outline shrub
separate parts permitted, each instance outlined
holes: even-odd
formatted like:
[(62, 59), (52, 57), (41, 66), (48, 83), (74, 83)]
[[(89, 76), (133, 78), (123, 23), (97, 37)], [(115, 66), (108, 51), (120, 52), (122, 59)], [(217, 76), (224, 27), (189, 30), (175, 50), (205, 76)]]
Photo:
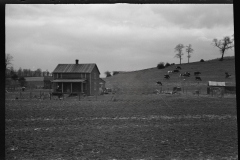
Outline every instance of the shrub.
[(165, 62), (160, 62), (157, 66), (158, 69), (162, 69), (165, 68), (164, 63)]
[(175, 65), (175, 63), (170, 64), (173, 65)]
[(105, 72), (106, 77), (111, 77), (111, 73), (108, 71)]
[(113, 71), (113, 74), (111, 75), (116, 75), (120, 73), (117, 71)]
[(165, 65), (165, 67), (167, 67), (171, 65), (167, 62)]
[(204, 62), (203, 58), (202, 60), (201, 58), (200, 62)]

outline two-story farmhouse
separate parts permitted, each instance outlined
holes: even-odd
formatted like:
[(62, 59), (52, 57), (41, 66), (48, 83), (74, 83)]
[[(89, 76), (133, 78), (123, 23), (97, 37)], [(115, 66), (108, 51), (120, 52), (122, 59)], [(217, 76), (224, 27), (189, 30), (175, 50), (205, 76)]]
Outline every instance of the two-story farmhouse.
[(100, 73), (98, 68), (96, 64), (93, 63), (89, 64), (78, 64), (78, 60), (77, 59), (75, 64), (58, 64), (58, 65), (52, 73), (53, 77), (53, 80), (52, 80), (54, 92), (60, 91), (60, 92), (68, 94), (73, 93), (83, 93), (87, 95), (94, 95), (98, 94), (99, 90), (99, 79)]

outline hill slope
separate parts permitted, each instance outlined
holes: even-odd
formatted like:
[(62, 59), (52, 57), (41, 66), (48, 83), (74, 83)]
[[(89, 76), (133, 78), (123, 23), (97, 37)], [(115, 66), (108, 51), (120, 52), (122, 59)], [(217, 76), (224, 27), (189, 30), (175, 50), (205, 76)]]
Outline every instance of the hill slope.
[[(175, 86), (180, 86), (185, 88), (189, 90), (193, 90), (200, 89), (206, 93), (207, 81), (213, 81), (226, 82), (226, 85), (235, 85), (235, 59), (234, 57), (223, 60), (225, 61), (211, 60), (203, 62), (195, 62), (187, 64), (183, 64), (179, 65), (183, 69), (178, 73), (174, 73), (170, 74), (170, 80), (164, 79), (164, 75), (167, 74), (167, 71), (174, 70), (177, 65), (173, 65), (163, 69), (157, 69), (156, 67), (137, 71), (121, 73), (107, 78), (103, 78), (106, 82), (106, 87), (109, 88), (118, 89), (124, 93), (133, 93), (137, 94), (146, 93), (151, 93), (155, 90), (161, 88), (155, 84), (157, 81), (161, 81), (163, 84), (162, 89), (166, 90), (167, 88), (171, 89)], [(195, 76), (192, 74), (197, 71), (202, 73), (200, 76), (202, 80), (199, 84), (195, 79)], [(179, 74), (186, 72), (190, 72), (191, 76), (184, 81), (184, 77), (179, 77)], [(226, 79), (225, 76), (225, 71), (232, 75), (230, 78)]]

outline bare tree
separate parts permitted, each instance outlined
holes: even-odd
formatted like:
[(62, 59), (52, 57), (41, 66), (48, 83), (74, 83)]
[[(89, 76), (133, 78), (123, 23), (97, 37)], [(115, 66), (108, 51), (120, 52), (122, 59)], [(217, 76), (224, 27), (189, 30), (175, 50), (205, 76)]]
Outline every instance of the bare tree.
[(23, 69), (23, 76), (28, 76), (28, 69)]
[(42, 71), (39, 67), (35, 72), (35, 76), (37, 76), (41, 77), (42, 75)]
[(11, 61), (13, 61), (13, 57), (9, 54), (6, 54), (5, 61), (5, 69), (9, 69), (10, 68), (12, 64)]
[(22, 68), (20, 67), (18, 71), (17, 70), (17, 74), (20, 78), (22, 76), (23, 72)]
[(181, 63), (181, 62), (183, 54), (182, 49), (183, 51), (184, 45), (182, 44), (178, 44), (175, 48), (175, 52), (179, 52), (175, 55), (175, 57), (180, 59), (180, 65)]
[(221, 52), (222, 56), (220, 60), (221, 62), (223, 59), (223, 57), (226, 50), (231, 49), (234, 47), (234, 39), (232, 39), (228, 36), (227, 36), (222, 39), (219, 40), (215, 39), (217, 38), (213, 39), (213, 45), (219, 48), (220, 52)]
[(187, 58), (188, 56), (188, 64), (189, 62), (189, 58), (191, 57), (190, 53), (191, 53), (195, 50), (192, 49), (192, 45), (190, 43), (187, 47), (186, 45), (186, 52), (188, 53)]

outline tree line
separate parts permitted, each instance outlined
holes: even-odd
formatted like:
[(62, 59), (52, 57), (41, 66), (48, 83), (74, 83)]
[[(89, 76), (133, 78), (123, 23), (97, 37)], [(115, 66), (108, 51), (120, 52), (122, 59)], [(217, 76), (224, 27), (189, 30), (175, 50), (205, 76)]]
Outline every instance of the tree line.
[(6, 54), (5, 61), (5, 72), (6, 72), (5, 74), (7, 78), (16, 77), (35, 77), (50, 76), (50, 72), (48, 70), (44, 71), (43, 71), (39, 68), (35, 70), (27, 69), (22, 69), (21, 67), (17, 70), (13, 68), (12, 64), (13, 58), (10, 54)]

